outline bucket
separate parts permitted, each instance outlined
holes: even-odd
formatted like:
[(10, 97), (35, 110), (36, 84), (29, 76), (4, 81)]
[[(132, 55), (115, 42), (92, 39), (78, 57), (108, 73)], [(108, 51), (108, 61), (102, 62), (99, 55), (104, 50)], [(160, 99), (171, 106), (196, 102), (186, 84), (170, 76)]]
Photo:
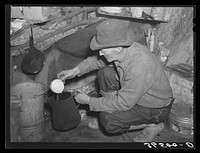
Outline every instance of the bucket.
[(13, 99), (17, 99), (19, 102), (20, 109), (19, 116), (19, 131), (22, 141), (29, 142), (38, 142), (42, 140), (43, 139), (44, 129), (44, 110), (43, 112), (45, 98), (46, 98), (45, 94), (47, 89), (46, 86), (40, 83), (30, 82), (25, 82), (17, 84), (11, 88), (11, 97), (13, 102)]
[(19, 131), (19, 115), (20, 109), (18, 101), (16, 104), (16, 101), (11, 100), (10, 103), (10, 138), (11, 142), (18, 142), (18, 137), (20, 136)]
[(50, 103), (50, 104), (52, 108), (53, 126), (56, 130), (63, 131), (69, 130), (75, 127), (80, 123), (81, 117), (77, 108), (74, 98), (71, 93), (67, 92), (64, 92), (60, 94), (57, 94), (57, 96), (56, 100)]
[(193, 116), (190, 104), (178, 103), (173, 103), (171, 111), (169, 115), (168, 123), (170, 130), (171, 130), (181, 136), (186, 137), (193, 137)]
[(33, 126), (27, 127), (20, 127), (20, 136), (21, 134), (22, 141), (29, 142), (37, 142), (42, 140), (44, 136), (44, 121), (45, 120), (41, 121), (42, 122), (38, 124)]

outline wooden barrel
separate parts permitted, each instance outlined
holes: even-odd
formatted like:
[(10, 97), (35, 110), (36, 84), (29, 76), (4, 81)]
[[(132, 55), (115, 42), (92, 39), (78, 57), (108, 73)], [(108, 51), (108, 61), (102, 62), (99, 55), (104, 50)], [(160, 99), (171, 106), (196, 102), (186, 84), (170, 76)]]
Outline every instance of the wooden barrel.
[(28, 142), (38, 142), (42, 140), (43, 139), (44, 131), (44, 112), (43, 112), (45, 97), (46, 99), (46, 93), (45, 95), (47, 88), (43, 84), (32, 82), (25, 82), (17, 84), (11, 88), (11, 95), (12, 99), (16, 99), (20, 101), (19, 126), (19, 132), (21, 137), (21, 141)]

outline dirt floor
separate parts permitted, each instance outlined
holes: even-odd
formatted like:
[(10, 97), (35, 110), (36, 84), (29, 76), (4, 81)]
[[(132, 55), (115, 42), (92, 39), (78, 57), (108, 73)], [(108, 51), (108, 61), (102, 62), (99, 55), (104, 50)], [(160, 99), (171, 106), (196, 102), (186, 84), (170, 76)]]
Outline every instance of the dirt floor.
[[(44, 106), (44, 123), (45, 127), (43, 135), (43, 139), (39, 142), (35, 143), (21, 143), (21, 141), (11, 148), (19, 148), (40, 149), (42, 148), (47, 149), (58, 149), (56, 148), (63, 149), (71, 148), (73, 149), (87, 148), (91, 149), (96, 148), (126, 148), (126, 149), (130, 148), (136, 149), (140, 148), (145, 149), (152, 148), (161, 143), (165, 145), (165, 149), (167, 144), (178, 144), (180, 149), (183, 147), (187, 149), (194, 148), (195, 144), (193, 137), (189, 136), (182, 135), (169, 129), (167, 125), (164, 128), (155, 138), (152, 143), (138, 143), (134, 142), (133, 138), (140, 134), (142, 130), (132, 131), (127, 132), (122, 134), (115, 135), (111, 135), (105, 132), (103, 128), (96, 129), (92, 129), (88, 127), (88, 122), (90, 119), (95, 117), (98, 118), (98, 113), (89, 111), (88, 105), (79, 105), (77, 110), (86, 110), (87, 114), (87, 118), (83, 118), (79, 124), (79, 125), (72, 129), (67, 131), (60, 131), (56, 130), (53, 126), (52, 109), (48, 101)], [(138, 147), (138, 144), (142, 145)]]
[[(87, 125), (87, 121), (81, 121), (81, 122), (78, 126), (73, 129), (69, 131), (60, 132), (56, 130), (52, 127), (52, 122), (50, 118), (51, 117), (46, 117), (45, 122), (45, 136), (42, 142), (134, 142), (133, 139), (136, 136), (140, 134), (141, 130), (133, 131), (131, 131), (128, 133), (120, 135), (109, 136), (108, 134), (105, 134), (101, 128), (97, 130), (95, 129), (90, 129)], [(161, 133), (155, 138), (154, 142), (193, 142), (193, 140), (191, 137), (181, 136), (171, 131), (166, 127), (161, 131)]]
[[(137, 143), (132, 139), (136, 136), (140, 134), (142, 130), (132, 131), (128, 131), (130, 132), (122, 134), (118, 135), (110, 135), (107, 133), (100, 127), (100, 129), (92, 129), (88, 127), (88, 121), (87, 119), (81, 120), (80, 124), (76, 127), (68, 131), (61, 132), (54, 129), (52, 125), (51, 112), (51, 108), (47, 103), (45, 106), (45, 114), (46, 112), (45, 119), (45, 131), (44, 138), (41, 142), (49, 142), (60, 143), (58, 142), (67, 143), (71, 143), (71, 142), (75, 143), (79, 142), (90, 143), (100, 143), (98, 142), (105, 143)], [(169, 129), (167, 125), (166, 125), (162, 131), (155, 137), (154, 142), (158, 143), (159, 142), (167, 142), (174, 143), (172, 142), (184, 143), (189, 142), (193, 143), (193, 137), (182, 135)], [(89, 111), (87, 105), (86, 107), (82, 105), (77, 108), (80, 110), (86, 110), (87, 112), (87, 118), (96, 117), (98, 118), (98, 114), (97, 113), (93, 113)]]

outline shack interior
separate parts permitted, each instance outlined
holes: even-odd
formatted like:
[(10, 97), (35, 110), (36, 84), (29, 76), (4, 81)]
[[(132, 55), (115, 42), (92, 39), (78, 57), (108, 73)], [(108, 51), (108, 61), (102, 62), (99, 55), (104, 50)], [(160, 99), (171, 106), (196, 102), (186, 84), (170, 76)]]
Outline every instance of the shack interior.
[[(110, 135), (106, 133), (101, 129), (92, 129), (88, 127), (89, 117), (98, 117), (97, 113), (91, 112), (86, 105), (77, 105), (77, 109), (82, 116), (80, 124), (74, 128), (66, 131), (58, 131), (52, 125), (52, 107), (48, 104), (55, 100), (55, 94), (50, 91), (50, 83), (56, 78), (56, 74), (62, 70), (72, 68), (89, 56), (99, 52), (92, 52), (89, 47), (90, 41), (96, 32), (96, 26), (104, 20), (110, 18), (115, 18), (128, 20), (132, 21), (135, 32), (136, 30), (137, 42), (147, 46), (152, 53), (157, 57), (164, 67), (172, 88), (175, 99), (174, 104), (177, 106), (179, 114), (185, 121), (183, 126), (181, 126), (182, 119), (178, 119), (173, 122), (169, 119), (169, 124), (165, 126), (164, 130), (155, 138), (154, 142), (167, 142), (171, 143), (176, 142), (184, 143), (189, 142), (194, 143), (194, 128), (193, 130), (194, 104), (193, 92), (194, 82), (193, 74), (194, 70), (194, 25), (193, 21), (194, 17), (194, 7), (176, 7), (172, 6), (164, 7), (153, 7), (147, 6), (139, 7), (135, 6), (121, 7), (124, 13), (118, 13), (106, 12), (103, 6), (96, 7), (56, 6), (36, 6), (10, 6), (11, 15), (10, 20), (10, 78), (10, 88), (12, 94), (12, 90), (16, 85), (26, 83), (41, 83), (45, 85), (45, 93), (41, 99), (44, 105), (36, 107), (42, 107), (44, 118), (44, 131), (39, 136), (35, 134), (35, 139), (23, 139), (20, 133), (20, 127), (19, 123), (20, 117), (20, 104), (11, 95), (10, 106), (10, 134), (8, 139), (12, 142), (50, 142), (67, 144), (73, 142), (73, 143), (82, 142), (86, 143), (90, 142), (113, 143), (135, 143), (132, 139), (142, 131), (133, 131), (128, 134), (114, 135)], [(32, 27), (33, 44), (35, 48), (43, 54), (44, 58), (44, 64), (39, 72), (34, 74), (26, 74), (22, 69), (22, 62), (24, 58), (30, 51), (29, 45), (31, 32)], [(93, 96), (99, 96), (98, 91), (98, 87), (96, 84), (96, 72), (78, 78), (66, 81), (64, 85), (68, 88), (79, 88)], [(25, 135), (29, 132), (36, 133), (41, 131), (36, 126), (23, 131)], [(44, 90), (41, 89), (41, 95)]]

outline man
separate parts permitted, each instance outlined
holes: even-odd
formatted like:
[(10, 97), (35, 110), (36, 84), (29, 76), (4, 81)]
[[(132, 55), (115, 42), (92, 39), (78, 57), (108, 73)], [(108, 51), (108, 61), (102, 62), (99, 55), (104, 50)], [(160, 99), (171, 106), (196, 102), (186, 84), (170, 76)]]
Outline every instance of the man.
[[(91, 41), (90, 46), (91, 50), (99, 50), (100, 57), (97, 56), (89, 57), (80, 63), (74, 68), (60, 72), (57, 76), (63, 80), (73, 78), (76, 76), (80, 76), (93, 70), (100, 69), (98, 72), (98, 80), (102, 97), (90, 97), (84, 93), (80, 93), (75, 96), (76, 101), (81, 104), (88, 104), (91, 111), (100, 112), (100, 122), (108, 133), (123, 133), (129, 130), (144, 128), (142, 134), (134, 138), (134, 141), (139, 142), (151, 142), (154, 138), (163, 128), (171, 107), (172, 101), (172, 91), (167, 77), (161, 64), (153, 54), (144, 46), (134, 41), (134, 34), (131, 26), (131, 22), (123, 20), (112, 19), (108, 19), (97, 26), (97, 33)], [(104, 62), (105, 58), (108, 63)], [(109, 65), (113, 64), (113, 66)]]

